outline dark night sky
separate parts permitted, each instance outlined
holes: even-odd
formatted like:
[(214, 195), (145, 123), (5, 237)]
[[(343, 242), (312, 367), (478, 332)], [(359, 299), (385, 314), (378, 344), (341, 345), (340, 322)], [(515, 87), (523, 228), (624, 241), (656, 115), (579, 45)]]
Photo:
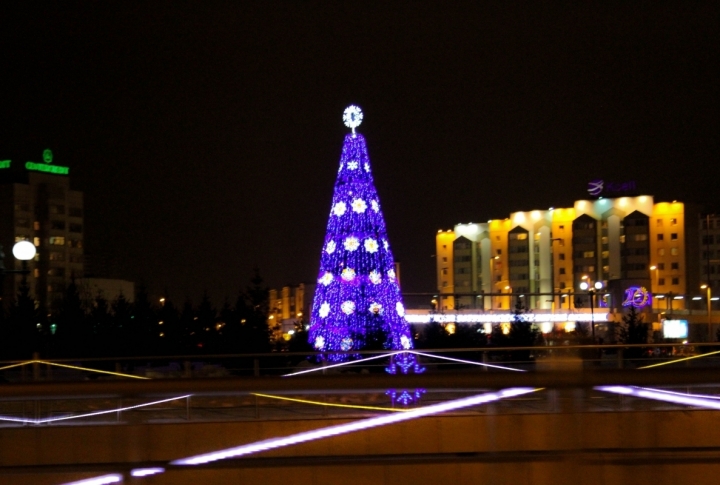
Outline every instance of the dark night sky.
[(716, 201), (719, 177), (718, 74), (720, 23), (718, 2), (461, 2), (262, 2), (5, 2), (22, 7), (0, 7), (0, 158), (52, 148), (57, 163), (71, 166), (72, 185), (85, 193), (87, 250), (111, 255), (117, 277), (146, 281), (155, 294), (166, 288), (178, 303), (188, 295), (196, 302), (206, 288), (217, 305), (246, 285), (256, 265), (270, 286), (312, 281), (316, 275), (344, 133), (341, 115), (347, 104), (358, 103), (366, 114), (360, 130), (367, 138), (375, 177), (396, 258), (402, 262), (404, 291), (434, 291), (434, 233), (457, 223), (506, 217), (511, 211), (563, 206), (586, 196), (586, 183), (594, 178), (637, 181), (640, 190), (661, 200)]

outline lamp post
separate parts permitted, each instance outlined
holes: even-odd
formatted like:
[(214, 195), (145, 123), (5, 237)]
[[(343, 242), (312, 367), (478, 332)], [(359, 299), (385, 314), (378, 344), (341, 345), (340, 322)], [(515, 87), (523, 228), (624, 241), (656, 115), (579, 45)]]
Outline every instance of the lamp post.
[(27, 265), (27, 262), (35, 257), (36, 251), (36, 247), (30, 241), (24, 240), (16, 242), (12, 250), (14, 257), (22, 262), (22, 270), (6, 270), (4, 264), (4, 259), (5, 255), (0, 244), (0, 298), (2, 297), (4, 286), (4, 278), (6, 274), (23, 274), (23, 285), (27, 284), (26, 276), (29, 272)]
[(712, 326), (711, 305), (711, 301), (712, 295), (710, 283), (701, 285), (701, 289), (706, 289), (707, 308), (708, 342), (713, 342), (712, 335)]
[(594, 310), (594, 299), (596, 291), (601, 290), (603, 286), (602, 282), (598, 281), (591, 286), (588, 281), (582, 281), (579, 286), (581, 290), (586, 291), (590, 295), (591, 311), (591, 323), (592, 337), (595, 342), (595, 333)]

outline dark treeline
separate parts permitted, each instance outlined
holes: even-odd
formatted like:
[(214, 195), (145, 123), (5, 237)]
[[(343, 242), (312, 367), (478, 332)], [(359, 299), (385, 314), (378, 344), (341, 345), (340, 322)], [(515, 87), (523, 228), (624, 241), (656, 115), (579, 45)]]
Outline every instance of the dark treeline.
[(151, 301), (145, 287), (138, 285), (132, 302), (122, 295), (110, 302), (98, 293), (91, 302), (83, 302), (75, 282), (68, 285), (62, 300), (50, 313), (30, 297), (28, 286), (22, 285), (9, 307), (0, 314), (0, 360), (27, 359), (37, 352), (43, 358), (86, 358), (194, 354), (245, 353), (261, 353), (271, 351), (270, 332), (267, 322), (269, 290), (262, 285), (262, 278), (256, 273), (247, 288), (239, 293), (234, 301), (226, 300), (220, 308), (214, 307), (206, 292), (196, 306), (188, 299), (178, 304), (167, 295), (159, 302)]

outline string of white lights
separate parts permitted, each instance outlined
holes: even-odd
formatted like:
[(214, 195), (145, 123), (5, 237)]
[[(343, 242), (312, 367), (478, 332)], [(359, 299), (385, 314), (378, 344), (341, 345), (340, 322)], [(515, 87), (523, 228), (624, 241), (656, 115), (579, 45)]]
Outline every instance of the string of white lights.
[(631, 386), (603, 386), (594, 388), (601, 391), (661, 401), (710, 409), (720, 410), (720, 402), (715, 398), (709, 399), (705, 397), (698, 397), (695, 395), (676, 393), (672, 393), (655, 389), (642, 388)]
[(0, 416), (0, 421), (15, 422), (30, 424), (43, 424), (65, 420), (76, 419), (113, 413), (121, 412), (168, 402), (189, 397), (192, 395), (184, 395), (162, 400), (125, 407), (87, 413), (77, 415), (65, 416), (50, 418), (36, 419), (20, 418), (16, 418), (4, 416)]
[(538, 389), (526, 388), (508, 388), (496, 392), (486, 393), (411, 410), (407, 412), (380, 416), (356, 421), (349, 423), (317, 429), (284, 437), (270, 439), (204, 454), (176, 460), (170, 463), (176, 465), (197, 465), (228, 458), (232, 458), (315, 440), (409, 420), (491, 402), (532, 392)]

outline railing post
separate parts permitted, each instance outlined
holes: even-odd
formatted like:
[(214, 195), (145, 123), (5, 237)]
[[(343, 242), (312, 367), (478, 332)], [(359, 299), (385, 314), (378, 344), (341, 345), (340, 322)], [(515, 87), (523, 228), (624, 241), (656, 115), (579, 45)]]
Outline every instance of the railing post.
[[(486, 364), (488, 363), (488, 358), (487, 351), (484, 350), (482, 353), (482, 360), (483, 364)], [(483, 369), (486, 373), (489, 369), (490, 368), (486, 365), (484, 365), (483, 368)]]
[(184, 378), (188, 378), (192, 377), (192, 371), (191, 362), (189, 361), (184, 361), (183, 365), (184, 367)]
[(623, 349), (621, 348), (617, 348), (617, 367), (620, 369), (624, 368), (623, 367)]

